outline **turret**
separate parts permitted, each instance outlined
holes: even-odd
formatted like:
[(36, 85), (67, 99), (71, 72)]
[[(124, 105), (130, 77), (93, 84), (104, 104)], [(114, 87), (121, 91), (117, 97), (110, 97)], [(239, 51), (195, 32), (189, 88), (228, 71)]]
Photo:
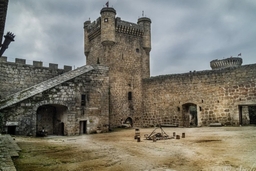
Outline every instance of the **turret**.
[(214, 70), (226, 68), (232, 67), (236, 67), (241, 66), (243, 61), (242, 58), (238, 57), (232, 57), (228, 58), (220, 60), (212, 60), (210, 63), (211, 68)]
[(110, 7), (106, 7), (102, 8), (102, 9), (100, 13), (101, 15), (101, 41), (102, 45), (111, 45), (115, 44), (115, 20), (116, 10), (114, 8)]
[(84, 24), (84, 54), (88, 57), (90, 51), (90, 47), (88, 35), (88, 27), (91, 23), (91, 21), (87, 20), (89, 21), (85, 21)]
[(143, 47), (146, 51), (148, 54), (151, 50), (151, 20), (149, 18), (145, 17), (141, 17), (140, 19), (139, 17), (137, 24), (141, 25), (141, 27), (142, 25), (144, 30), (143, 37)]
[(151, 51), (151, 20), (149, 18), (145, 17), (141, 17), (140, 19), (139, 17), (137, 24), (143, 27), (143, 31), (142, 44), (144, 51), (145, 49), (145, 54), (142, 59), (142, 78), (149, 78), (150, 76), (150, 56), (149, 52)]

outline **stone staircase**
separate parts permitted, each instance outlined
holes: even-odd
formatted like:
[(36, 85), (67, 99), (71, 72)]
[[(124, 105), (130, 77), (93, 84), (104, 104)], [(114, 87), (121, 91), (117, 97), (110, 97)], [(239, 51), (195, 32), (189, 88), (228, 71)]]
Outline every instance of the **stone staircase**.
[(22, 150), (20, 148), (17, 144), (14, 139), (14, 138), (7, 134), (5, 135), (1, 135), (0, 133), (0, 171), (16, 171), (16, 169), (13, 162), (12, 158), (14, 157), (18, 157), (19, 156), (18, 152)]
[(67, 72), (55, 77), (42, 82), (38, 84), (23, 90), (13, 94), (7, 97), (7, 98), (0, 101), (0, 110), (5, 108), (9, 106), (17, 103), (28, 98), (33, 96), (46, 90), (56, 86), (64, 82), (72, 79), (78, 76), (90, 71), (94, 69), (94, 67), (89, 65), (85, 65), (74, 70)]

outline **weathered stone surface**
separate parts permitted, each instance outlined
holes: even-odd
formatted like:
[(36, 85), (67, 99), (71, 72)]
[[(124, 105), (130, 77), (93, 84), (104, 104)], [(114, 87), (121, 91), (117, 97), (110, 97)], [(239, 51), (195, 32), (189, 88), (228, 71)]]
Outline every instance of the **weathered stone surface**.
[(188, 126), (189, 124), (185, 118), (189, 117), (188, 109), (184, 108), (184, 106), (194, 104), (197, 108), (197, 112), (198, 126), (207, 126), (211, 123), (220, 123), (223, 125), (240, 125), (239, 114), (239, 106), (243, 106), (242, 119), (243, 124), (249, 124), (249, 121), (248, 106), (256, 104), (256, 64), (232, 68), (228, 68), (220, 70), (200, 71), (181, 74), (168, 75), (153, 77), (147, 79), (143, 79), (144, 108), (143, 125), (147, 126), (151, 125), (155, 122), (160, 122), (166, 124), (178, 124), (181, 126)]
[[(96, 131), (97, 127), (101, 127), (104, 131), (108, 131), (109, 121), (109, 87), (108, 68), (101, 66), (85, 66), (63, 74), (59, 76), (43, 82), (27, 89), (10, 96), (8, 98), (1, 102), (1, 112), (4, 116), (3, 122), (6, 133), (11, 126), (6, 126), (5, 123), (10, 122), (16, 122), (19, 124), (14, 129), (15, 134), (26, 135), (36, 135), (36, 133), (44, 128), (49, 134), (70, 135), (85, 133), (91, 133)], [(86, 130), (81, 130), (81, 121), (87, 122), (87, 126)], [(82, 95), (86, 96), (85, 105), (81, 106)]]

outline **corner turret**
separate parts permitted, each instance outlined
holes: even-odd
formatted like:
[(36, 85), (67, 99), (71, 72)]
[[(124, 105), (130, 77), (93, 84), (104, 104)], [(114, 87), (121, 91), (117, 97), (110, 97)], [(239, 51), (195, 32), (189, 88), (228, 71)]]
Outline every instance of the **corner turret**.
[(242, 58), (238, 57), (232, 57), (228, 58), (220, 60), (212, 60), (210, 63), (211, 68), (214, 70), (226, 68), (232, 67), (236, 67), (241, 66), (243, 61)]
[(84, 54), (88, 57), (90, 50), (90, 45), (88, 35), (88, 27), (91, 23), (91, 21), (89, 20), (87, 21), (85, 21), (84, 24)]
[(142, 59), (142, 78), (149, 78), (150, 76), (150, 60), (151, 42), (151, 19), (150, 19), (146, 17), (141, 17), (140, 19), (139, 17), (137, 24), (141, 26), (143, 29), (142, 46), (145, 52), (145, 54), (143, 58)]
[(143, 47), (148, 54), (151, 50), (151, 19), (146, 17), (141, 17), (140, 19), (139, 17), (137, 24), (142, 26), (144, 30), (143, 37)]
[(102, 9), (100, 13), (101, 15), (101, 42), (103, 46), (110, 45), (110, 46), (114, 45), (116, 41), (115, 40), (115, 20), (116, 10), (114, 8), (110, 7), (106, 7), (102, 8)]

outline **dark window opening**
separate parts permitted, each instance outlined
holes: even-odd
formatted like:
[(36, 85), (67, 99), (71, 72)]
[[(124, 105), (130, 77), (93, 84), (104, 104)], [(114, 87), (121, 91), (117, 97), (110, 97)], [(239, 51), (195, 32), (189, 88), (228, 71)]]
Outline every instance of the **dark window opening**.
[(8, 126), (7, 128), (7, 130), (8, 128), (7, 133), (11, 135), (16, 135), (16, 126)]
[(139, 48), (136, 48), (136, 52), (139, 53)]
[(132, 100), (132, 92), (128, 92), (128, 100)]
[(99, 58), (97, 58), (97, 64), (100, 64)]
[(180, 111), (180, 107), (177, 107), (177, 110)]
[(104, 22), (108, 22), (108, 18), (106, 18), (105, 17)]
[(199, 107), (199, 111), (202, 111), (202, 109), (203, 108)]
[(83, 94), (81, 96), (81, 106), (86, 106), (86, 96), (87, 95)]

